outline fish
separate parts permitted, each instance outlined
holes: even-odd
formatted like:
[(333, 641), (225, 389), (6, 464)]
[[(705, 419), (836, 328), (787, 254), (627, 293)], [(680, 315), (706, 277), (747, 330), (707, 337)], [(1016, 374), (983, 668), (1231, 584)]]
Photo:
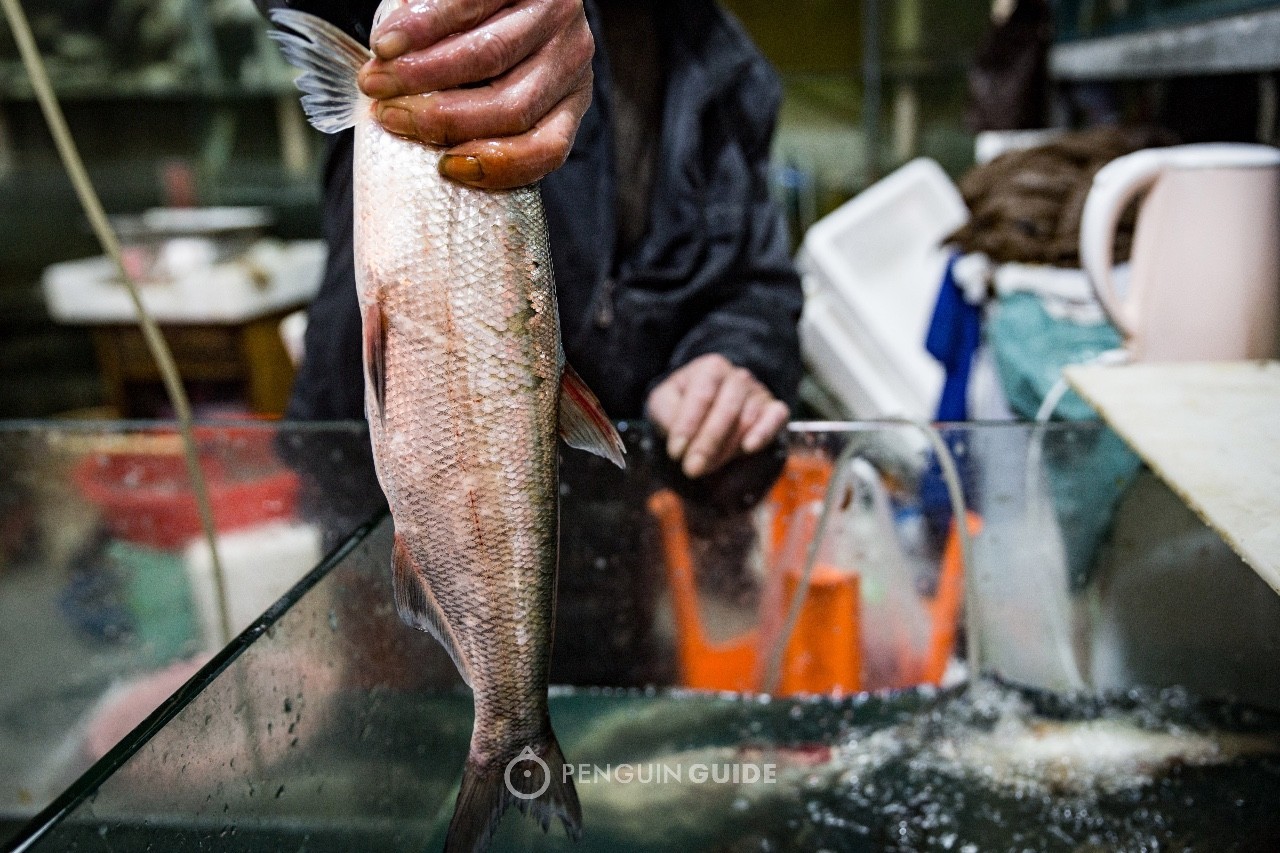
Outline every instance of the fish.
[[(475, 853), (486, 849), (503, 814), (512, 804), (535, 816), (545, 832), (556, 817), (575, 841), (581, 833), (581, 807), (549, 718), (547, 692), (557, 573), (559, 435), (572, 447), (588, 450), (624, 468), (624, 446), (596, 397), (565, 360), (560, 337), (553, 271), (540, 192), (536, 185), (505, 191), (480, 190), (447, 180), (437, 170), (442, 150), (384, 131), (355, 80), (371, 51), (322, 19), (295, 10), (275, 9), (272, 36), (295, 67), (304, 110), (313, 125), (327, 134), (354, 128), (354, 250), (364, 349), (365, 405), (375, 463), (395, 527), (392, 567), (395, 602), (402, 620), (438, 639), (473, 692), (475, 715), (471, 742), (444, 850)], [(406, 0), (382, 0), (375, 22)]]

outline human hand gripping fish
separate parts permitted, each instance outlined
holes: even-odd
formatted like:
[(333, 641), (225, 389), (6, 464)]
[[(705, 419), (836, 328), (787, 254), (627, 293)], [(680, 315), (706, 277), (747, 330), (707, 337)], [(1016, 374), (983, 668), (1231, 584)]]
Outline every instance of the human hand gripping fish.
[(591, 103), (594, 43), (581, 0), (413, 0), (380, 16), (371, 36), (375, 57), (361, 69), (359, 83), (364, 93), (377, 100), (375, 114), (384, 128), (399, 135), (446, 148), (439, 161), (443, 175), (485, 189), (507, 189), (531, 184), (563, 164), (571, 148), (580, 122)]
[[(547, 688), (557, 568), (557, 436), (623, 466), (622, 441), (595, 397), (563, 359), (545, 220), (537, 186), (490, 192), (447, 180), (439, 172), (441, 150), (390, 133), (374, 118), (375, 103), (359, 91), (356, 76), (372, 54), (334, 26), (305, 13), (279, 8), (271, 13), (285, 56), (304, 71), (298, 82), (309, 119), (324, 133), (355, 128), (354, 188), (356, 277), (363, 324), (366, 406), (378, 476), (388, 499), (396, 530), (392, 563), (396, 603), (403, 620), (439, 639), (474, 692), (475, 720), (469, 754), (445, 847), (451, 853), (484, 851), (505, 809), (513, 804), (534, 813), (545, 830), (556, 815), (575, 840), (582, 826), (579, 803), (548, 717)], [(378, 20), (404, 1), (382, 0)]]

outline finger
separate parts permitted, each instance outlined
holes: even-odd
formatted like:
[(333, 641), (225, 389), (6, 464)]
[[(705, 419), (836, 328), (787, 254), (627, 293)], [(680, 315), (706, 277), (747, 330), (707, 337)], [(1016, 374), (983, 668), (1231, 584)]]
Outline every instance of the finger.
[(529, 131), (572, 92), (587, 89), (590, 84), (590, 66), (584, 66), (575, 76), (564, 78), (553, 64), (531, 60), (489, 85), (471, 88), (452, 89), (379, 101), (377, 105), (377, 117), (388, 131), (434, 145), (449, 146), (473, 140), (519, 135)]
[(681, 374), (677, 371), (656, 386), (650, 394), (645, 406), (645, 416), (665, 435), (669, 435), (676, 417), (678, 413), (684, 385)]
[(693, 478), (707, 473), (713, 462), (719, 462), (735, 453), (737, 449), (732, 440), (748, 396), (755, 390), (756, 382), (750, 372), (741, 368), (735, 368), (720, 385), (715, 399), (684, 456), (683, 469), (686, 476)]
[(719, 451), (706, 463), (702, 476), (713, 473), (741, 454), (741, 442), (747, 430), (739, 419), (731, 433), (721, 445)]
[(775, 400), (767, 389), (757, 381), (755, 391), (749, 395), (738, 422), (737, 428), (729, 444), (734, 456), (742, 451), (743, 443), (755, 427), (765, 409)]
[(744, 405), (739, 421), (739, 434), (737, 438), (739, 445), (756, 423), (765, 407), (774, 399), (764, 386), (757, 382), (754, 390), (748, 397)]
[(694, 437), (715, 400), (722, 382), (732, 369), (732, 365), (721, 356), (713, 355), (700, 357), (679, 370), (685, 383), (678, 413), (674, 419), (669, 433), (667, 451), (671, 460), (680, 460)]
[[(557, 43), (557, 35), (568, 27), (572, 19), (556, 8), (545, 14), (529, 14), (523, 5), (500, 10), (476, 29), (452, 35), (429, 47), (409, 52), (391, 61), (373, 59), (360, 70), (360, 85), (365, 94), (378, 100), (450, 89), (500, 77), (534, 54)], [(580, 26), (564, 33), (560, 38), (576, 43), (590, 36), (584, 19)]]
[(411, 3), (400, 6), (378, 21), (371, 36), (371, 46), (375, 54), (383, 60), (390, 60), (414, 49), (421, 50), (450, 35), (474, 29), (500, 9), (511, 4), (509, 0), (430, 0), (424, 3)]
[(789, 408), (783, 403), (773, 399), (763, 409), (760, 414), (743, 437), (740, 445), (744, 453), (751, 454), (760, 451), (772, 441), (785, 426), (790, 417)]
[(588, 87), (565, 99), (530, 131), (513, 136), (468, 142), (450, 149), (441, 159), (439, 169), (445, 177), (473, 186), (486, 189), (510, 189), (534, 183), (563, 164), (572, 146), (580, 120), (590, 103), (591, 93)]

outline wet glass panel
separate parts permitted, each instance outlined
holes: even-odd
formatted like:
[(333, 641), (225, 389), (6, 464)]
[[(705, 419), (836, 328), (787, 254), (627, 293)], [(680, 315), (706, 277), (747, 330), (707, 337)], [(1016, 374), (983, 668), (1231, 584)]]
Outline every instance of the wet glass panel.
[[(357, 425), (285, 428), (258, 424), (203, 426), (198, 430), (202, 467), (210, 483), (224, 577), (220, 585), (201, 533), (177, 435), (168, 426), (63, 423), (0, 426), (0, 733), (0, 840), (47, 804), (167, 698), (235, 634), (244, 629), (318, 563), (326, 551), (375, 513), (382, 502), (371, 479), (361, 481), (358, 460), (368, 437)], [(326, 476), (329, 470), (342, 470), (342, 478)]]

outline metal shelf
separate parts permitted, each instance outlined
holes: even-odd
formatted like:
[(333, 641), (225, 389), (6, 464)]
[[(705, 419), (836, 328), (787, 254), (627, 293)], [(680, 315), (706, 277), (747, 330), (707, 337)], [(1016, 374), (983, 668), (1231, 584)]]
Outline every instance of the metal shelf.
[(1280, 69), (1280, 7), (1262, 10), (1177, 26), (1162, 27), (1117, 35), (1060, 43), (1054, 46), (1050, 55), (1050, 74), (1058, 80), (1108, 80), (1154, 78), (1194, 75), (1262, 72)]
[[(283, 80), (252, 86), (230, 84), (214, 86), (195, 83), (155, 86), (125, 83), (102, 85), (92, 85), (84, 83), (54, 84), (58, 97), (62, 102), (104, 102), (128, 100), (170, 101), (179, 100), (199, 100), (219, 103), (253, 100), (297, 97), (297, 90), (291, 81)], [(26, 79), (14, 79), (0, 82), (0, 106), (9, 103), (35, 103), (35, 94)]]

